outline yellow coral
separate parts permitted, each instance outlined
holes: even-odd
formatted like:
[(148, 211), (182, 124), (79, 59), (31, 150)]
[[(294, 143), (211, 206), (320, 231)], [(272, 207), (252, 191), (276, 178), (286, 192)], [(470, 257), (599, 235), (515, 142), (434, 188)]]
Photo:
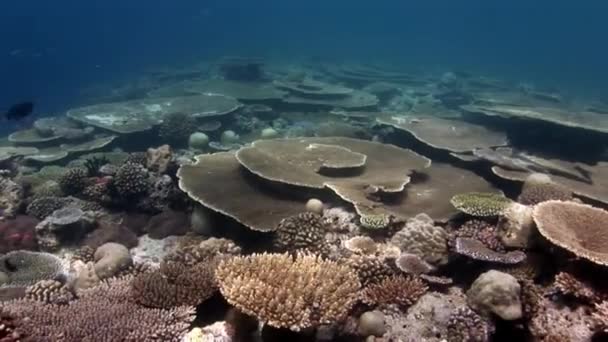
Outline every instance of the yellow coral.
[(324, 324), (329, 324), (342, 320), (355, 303), (360, 284), (357, 275), (348, 267), (310, 255), (298, 254), (295, 258), (285, 254), (271, 254), (263, 253), (224, 260), (219, 266), (216, 273), (221, 292), (227, 301), (246, 314), (251, 315), (270, 326), (289, 329), (295, 331)]

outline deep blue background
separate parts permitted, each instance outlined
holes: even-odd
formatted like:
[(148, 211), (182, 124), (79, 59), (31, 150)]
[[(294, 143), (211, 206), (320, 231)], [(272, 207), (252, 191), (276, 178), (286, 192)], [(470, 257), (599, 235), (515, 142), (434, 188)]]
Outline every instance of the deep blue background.
[(72, 0), (9, 0), (0, 2), (0, 108), (22, 99), (34, 99), (42, 112), (63, 110), (78, 101), (79, 91), (98, 82), (129, 77), (147, 66), (163, 64), (179, 65), (207, 57), (216, 57), (225, 54), (259, 55), (285, 58), (315, 56), (336, 60), (385, 59), (413, 66), (423, 66), (443, 70), (468, 68), (533, 82), (558, 82), (562, 86), (595, 94), (608, 89), (608, 53), (606, 17), (608, 13), (608, 1), (512, 0), (428, 0), (424, 1), (398, 0), (309, 0), (305, 1), (287, 0), (112, 0), (94, 1)]

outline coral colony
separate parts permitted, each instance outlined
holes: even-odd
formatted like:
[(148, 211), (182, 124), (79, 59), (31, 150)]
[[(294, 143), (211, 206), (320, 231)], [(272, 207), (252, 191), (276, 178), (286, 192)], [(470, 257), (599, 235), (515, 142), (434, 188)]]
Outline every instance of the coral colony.
[(36, 120), (31, 127), (11, 133), (0, 145), (0, 340), (5, 341), (306, 341), (417, 341), (480, 342), (497, 340), (538, 341), (598, 341), (608, 334), (608, 162), (602, 160), (608, 144), (608, 116), (593, 110), (591, 105), (560, 95), (481, 76), (406, 72), (380, 66), (323, 64), (268, 68), (262, 59), (227, 56), (206, 69), (144, 74), (141, 80), (107, 89), (109, 96), (88, 99), (90, 104)]

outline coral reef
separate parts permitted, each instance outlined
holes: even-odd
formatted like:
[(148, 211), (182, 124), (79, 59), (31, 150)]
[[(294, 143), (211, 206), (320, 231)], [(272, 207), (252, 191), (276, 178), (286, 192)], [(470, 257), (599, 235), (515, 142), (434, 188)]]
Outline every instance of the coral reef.
[(156, 148), (149, 148), (146, 152), (146, 161), (145, 165), (148, 170), (161, 174), (166, 173), (170, 168), (173, 156), (173, 152), (170, 146), (165, 144)]
[(496, 216), (500, 215), (511, 205), (512, 201), (501, 194), (472, 192), (470, 193), (459, 194), (452, 197), (450, 201), (455, 208), (466, 214), (479, 217)]
[(388, 215), (379, 214), (375, 215), (362, 215), (359, 220), (362, 227), (367, 229), (374, 230), (382, 229), (386, 228), (390, 225), (391, 221), (390, 217)]
[(471, 286), (467, 293), (468, 304), (475, 310), (484, 314), (494, 313), (504, 320), (513, 320), (521, 318), (523, 315), (521, 300), (521, 288), (516, 278), (508, 274), (493, 270), (491, 270), (480, 275)]
[(26, 212), (30, 215), (38, 219), (43, 219), (52, 214), (56, 210), (60, 209), (72, 202), (67, 198), (53, 196), (43, 197), (39, 197), (35, 199), (28, 206)]
[(138, 275), (133, 280), (131, 284), (131, 293), (133, 297), (138, 303), (147, 307), (168, 309), (185, 305), (195, 306), (203, 302), (212, 296), (217, 290), (214, 278), (213, 265), (208, 263), (201, 263), (191, 266), (187, 266), (183, 264), (174, 262), (165, 262), (161, 264), (160, 269)]
[(216, 274), (221, 292), (228, 301), (244, 313), (257, 317), (260, 321), (277, 328), (287, 328), (294, 331), (299, 331), (306, 328), (335, 323), (344, 319), (350, 309), (355, 303), (358, 289), (360, 285), (357, 277), (350, 268), (312, 256), (299, 255), (294, 259), (287, 254), (255, 254), (247, 257), (236, 257), (223, 261), (216, 270)]
[(204, 240), (198, 244), (181, 247), (171, 254), (166, 256), (165, 260), (181, 263), (190, 266), (199, 263), (206, 263), (215, 258), (227, 257), (241, 254), (242, 249), (231, 240), (222, 238), (210, 238), (205, 240)]
[(448, 234), (443, 228), (435, 225), (433, 220), (427, 214), (420, 214), (407, 221), (405, 227), (396, 233), (391, 239), (391, 243), (400, 248), (401, 252), (417, 255), (427, 262), (434, 265), (441, 265), (447, 263), (448, 259), (448, 249), (447, 242)]
[(378, 283), (387, 278), (395, 274), (392, 268), (383, 260), (375, 256), (355, 255), (346, 260), (346, 264), (354, 270), (355, 270), (362, 285), (366, 287), (372, 284)]
[(57, 280), (42, 280), (32, 285), (27, 287), (25, 299), (34, 301), (38, 301), (50, 304), (66, 304), (76, 298), (69, 286)]
[(167, 142), (177, 145), (185, 145), (187, 142), (190, 135), (197, 130), (196, 122), (193, 117), (192, 117), (186, 113), (180, 112), (174, 112), (164, 117), (162, 123), (159, 128), (159, 134), (160, 138)]

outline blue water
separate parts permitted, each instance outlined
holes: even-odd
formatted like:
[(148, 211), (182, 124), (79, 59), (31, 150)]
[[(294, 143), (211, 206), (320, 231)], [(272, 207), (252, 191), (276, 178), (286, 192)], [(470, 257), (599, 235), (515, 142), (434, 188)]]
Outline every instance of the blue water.
[(82, 89), (113, 80), (127, 80), (148, 67), (162, 65), (181, 65), (232, 54), (264, 56), (282, 60), (306, 57), (314, 57), (339, 62), (345, 60), (386, 60), (414, 68), (430, 68), (443, 71), (463, 69), (498, 75), (539, 84), (548, 84), (592, 94), (608, 93), (608, 46), (605, 42), (608, 30), (605, 24), (608, 2), (600, 0), (574, 1), (539, 0), (533, 1), (514, 0), (504, 1), (482, 0), (444, 1), (378, 0), (372, 1), (346, 0), (220, 0), (216, 1), (194, 0), (119, 0), (90, 1), (72, 0), (5, 0), (0, 3), (0, 107), (26, 99), (35, 100), (39, 112), (50, 113), (64, 110), (79, 102)]

